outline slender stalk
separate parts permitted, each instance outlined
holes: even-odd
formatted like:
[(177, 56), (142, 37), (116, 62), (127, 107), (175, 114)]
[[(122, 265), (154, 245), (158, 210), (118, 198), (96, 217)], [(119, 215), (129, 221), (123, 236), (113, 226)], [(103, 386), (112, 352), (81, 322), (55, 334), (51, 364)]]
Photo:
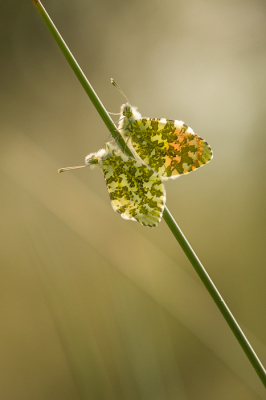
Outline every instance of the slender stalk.
[[(262, 364), (241, 329), (225, 302), (201, 263), (184, 235), (167, 208), (165, 207), (163, 215), (165, 221), (183, 250), (206, 288), (221, 312), (229, 326), (248, 358), (265, 387), (266, 387), (266, 372)], [(44, 8), (40, 1), (36, 0), (32, 0), (39, 13), (56, 41), (67, 60), (98, 112), (109, 130), (118, 143), (122, 150), (126, 150), (127, 154), (132, 155), (130, 151), (126, 146), (124, 141), (117, 130), (112, 120), (95, 92), (81, 69)]]
[(36, 0), (32, 0), (39, 13), (44, 21), (65, 57), (78, 79), (101, 117), (108, 129), (119, 144), (119, 145), (128, 155), (132, 157), (132, 154), (125, 144), (123, 139), (117, 130), (115, 125), (107, 111), (97, 95), (83, 72), (73, 55), (60, 34), (56, 27), (40, 1)]
[(216, 304), (224, 317), (239, 343), (253, 366), (265, 387), (266, 387), (266, 372), (263, 366), (255, 352), (241, 329), (233, 315), (228, 307), (214, 284), (206, 271), (192, 248), (183, 233), (166, 207), (163, 214), (165, 221), (188, 258), (201, 280)]

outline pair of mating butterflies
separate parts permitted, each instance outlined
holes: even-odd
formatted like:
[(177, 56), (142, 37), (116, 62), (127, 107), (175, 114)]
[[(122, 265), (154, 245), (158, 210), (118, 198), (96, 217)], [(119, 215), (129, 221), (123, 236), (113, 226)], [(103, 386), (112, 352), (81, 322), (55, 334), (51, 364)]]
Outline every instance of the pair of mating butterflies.
[(103, 171), (112, 206), (115, 211), (121, 214), (121, 218), (137, 221), (145, 226), (156, 227), (161, 220), (166, 200), (166, 195), (163, 180), (173, 179), (193, 171), (207, 163), (212, 159), (212, 151), (208, 143), (194, 133), (192, 129), (185, 125), (182, 121), (161, 119), (142, 118), (138, 110), (127, 103), (121, 106), (121, 110), (118, 130), (136, 159), (131, 158), (126, 155), (112, 143), (107, 143), (105, 147), (96, 153), (89, 154), (85, 159), (85, 165), (80, 167), (72, 167), (60, 169), (59, 173), (66, 170), (90, 166), (99, 166)]

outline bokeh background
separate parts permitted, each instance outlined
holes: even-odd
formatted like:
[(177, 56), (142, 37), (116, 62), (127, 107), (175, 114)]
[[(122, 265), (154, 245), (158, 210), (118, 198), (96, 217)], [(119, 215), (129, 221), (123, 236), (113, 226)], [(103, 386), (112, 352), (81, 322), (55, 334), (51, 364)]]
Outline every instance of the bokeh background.
[[(233, 399), (256, 400), (265, 398), (265, 390), (219, 312), (164, 222), (155, 229), (146, 228), (135, 222), (125, 221), (112, 210), (101, 171), (86, 169), (58, 175), (57, 168), (82, 164), (87, 153), (99, 150), (108, 139), (109, 133), (63, 56), (31, 1), (1, 1), (0, 10), (1, 59), (0, 90), (1, 129), (0, 146), (1, 192), (0, 201), (1, 226), (0, 309), (0, 398), (7, 400), (75, 400), (79, 399), (178, 400)], [(168, 207), (193, 247), (264, 364), (266, 360), (265, 222), (266, 74), (266, 3), (261, 0), (149, 0), (128, 2), (116, 0), (45, 0), (44, 5), (109, 112), (118, 112), (124, 98), (110, 85), (110, 77), (114, 78), (143, 116), (183, 120), (211, 144), (214, 152), (214, 161), (192, 174), (166, 183)]]

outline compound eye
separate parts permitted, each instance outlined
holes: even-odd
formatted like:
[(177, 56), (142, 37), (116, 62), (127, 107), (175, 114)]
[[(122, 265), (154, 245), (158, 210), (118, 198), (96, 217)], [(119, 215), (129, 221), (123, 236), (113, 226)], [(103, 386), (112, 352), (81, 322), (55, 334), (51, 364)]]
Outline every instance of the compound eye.
[(128, 117), (132, 116), (132, 111), (130, 107), (125, 107), (124, 112), (123, 110), (123, 115)]

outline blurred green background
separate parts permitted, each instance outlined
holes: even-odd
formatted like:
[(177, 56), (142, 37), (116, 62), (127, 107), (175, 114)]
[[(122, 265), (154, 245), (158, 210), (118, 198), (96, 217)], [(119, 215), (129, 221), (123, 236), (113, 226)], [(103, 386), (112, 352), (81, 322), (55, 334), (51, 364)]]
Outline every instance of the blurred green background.
[[(1, 230), (0, 306), (1, 321), (0, 338), (0, 398), (6, 400), (74, 400), (78, 399), (179, 400), (231, 399), (256, 400), (265, 398), (265, 390), (219, 312), (164, 222), (155, 229), (146, 228), (137, 223), (125, 221), (112, 210), (101, 171), (87, 169), (58, 175), (57, 168), (82, 164), (87, 153), (99, 150), (108, 139), (108, 132), (30, 0), (1, 1), (0, 10), (1, 53), (0, 76), (1, 127), (0, 148), (1, 192), (0, 200)], [(184, 120), (198, 134), (209, 142), (214, 152), (214, 160), (196, 173), (166, 183), (167, 205), (193, 247), (264, 364), (266, 364), (265, 217), (266, 118), (265, 111), (266, 79), (266, 3), (260, 0), (167, 0), (163, 1), (65, 0), (45, 0), (44, 5), (109, 112), (118, 112), (124, 98), (110, 85), (110, 77), (114, 78), (143, 116)]]

